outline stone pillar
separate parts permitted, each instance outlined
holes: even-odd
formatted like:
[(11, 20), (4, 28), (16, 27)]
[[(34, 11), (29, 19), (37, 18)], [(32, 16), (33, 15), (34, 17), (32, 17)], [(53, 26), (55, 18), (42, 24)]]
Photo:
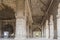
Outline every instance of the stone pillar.
[(58, 35), (58, 39), (60, 39), (60, 18), (58, 18), (57, 21), (57, 27)]
[(54, 34), (54, 30), (53, 19), (53, 15), (51, 15), (50, 18), (50, 25), (49, 23), (50, 27), (50, 39), (53, 39)]
[(29, 38), (29, 25), (27, 25), (26, 30), (27, 34), (27, 38)]
[(2, 21), (1, 19), (0, 22), (0, 38), (2, 34), (1, 33)]
[(46, 20), (46, 38), (49, 38), (49, 31), (48, 20)]
[(26, 40), (26, 19), (24, 13), (24, 9), (25, 1), (23, 0), (17, 0), (17, 6), (16, 19), (16, 32), (15, 36), (16, 38), (14, 39), (19, 40)]
[(53, 20), (54, 25), (54, 39), (57, 39), (57, 19), (56, 14), (53, 15), (54, 21)]
[(43, 36), (44, 31), (43, 33), (44, 29), (43, 31), (43, 25), (42, 28), (42, 39), (44, 35)]
[(53, 15), (53, 19), (54, 27), (54, 39), (57, 39), (57, 20), (58, 8), (59, 8), (58, 5), (60, 2), (60, 0), (54, 0), (49, 11), (49, 13)]
[(33, 21), (32, 17), (31, 6), (30, 8), (31, 4), (30, 6), (30, 0), (25, 0), (25, 9), (26, 17), (29, 17), (27, 18), (28, 20), (28, 24), (27, 22), (28, 26), (28, 31), (27, 29), (29, 37), (32, 37), (32, 25)]
[(30, 25), (29, 30), (29, 35), (31, 39), (33, 36), (32, 25)]
[(57, 18), (57, 27), (58, 35), (58, 39), (60, 39), (60, 3), (59, 1), (58, 7), (58, 11), (57, 15), (58, 13)]
[(43, 36), (45, 39), (46, 35), (46, 28), (44, 23), (43, 28)]
[(48, 24), (49, 34), (49, 39), (50, 37), (50, 20), (48, 20)]

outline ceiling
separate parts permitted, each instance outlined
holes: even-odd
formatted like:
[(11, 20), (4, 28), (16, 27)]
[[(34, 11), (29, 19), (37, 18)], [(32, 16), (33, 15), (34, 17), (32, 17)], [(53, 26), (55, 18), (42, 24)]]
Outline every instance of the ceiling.
[[(32, 11), (32, 15), (35, 16), (43, 16), (45, 13), (49, 5), (51, 0), (30, 0), (31, 7)], [(3, 3), (9, 6), (14, 9), (15, 12), (16, 10), (16, 0), (3, 0)], [(22, 0), (22, 1), (23, 1), (24, 0)]]
[(49, 0), (31, 0), (32, 14), (34, 16), (43, 16), (45, 13), (47, 9), (50, 2)]
[[(32, 15), (32, 16), (34, 23), (39, 23), (37, 24), (41, 23), (42, 20), (46, 12), (49, 5), (51, 1), (52, 0), (30, 0), (31, 7)], [(15, 12), (16, 10), (16, 0), (3, 0), (3, 3), (9, 6), (6, 8), (8, 8), (6, 11), (5, 9), (3, 10), (7, 12), (7, 10), (10, 10), (9, 12), (12, 11), (10, 9), (14, 10), (12, 9), (14, 9)], [(5, 12), (3, 12), (2, 11), (0, 13), (3, 13), (0, 15), (1, 17), (5, 16), (6, 19), (8, 15), (6, 17), (5, 14), (2, 16), (1, 15)], [(2, 6), (3, 9), (5, 7), (1, 5), (0, 6), (0, 10), (1, 10), (1, 6)], [(13, 14), (9, 13), (11, 14), (10, 16)]]
[(9, 19), (15, 19), (15, 15), (16, 7), (16, 0), (0, 0), (0, 19), (4, 20)]
[(32, 0), (30, 1), (31, 5), (32, 14), (33, 22), (39, 24), (41, 23), (44, 16), (48, 8), (51, 1), (52, 0)]
[(4, 20), (11, 19), (15, 19), (15, 14), (14, 10), (10, 7), (2, 3), (1, 2), (0, 9), (0, 20)]

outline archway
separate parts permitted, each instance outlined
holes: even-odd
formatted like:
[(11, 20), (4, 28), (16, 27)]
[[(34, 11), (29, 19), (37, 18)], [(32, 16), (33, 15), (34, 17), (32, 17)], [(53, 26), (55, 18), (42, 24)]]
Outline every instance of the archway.
[(38, 28), (34, 28), (33, 31), (33, 37), (41, 37), (41, 29), (37, 27)]
[[(14, 37), (15, 33), (15, 29), (16, 23), (15, 11), (10, 7), (9, 6), (2, 3), (1, 2), (0, 9), (1, 7), (0, 14), (0, 30), (1, 28), (0, 32), (0, 36), (2, 37), (6, 36), (5, 37), (8, 35), (8, 37)], [(6, 34), (6, 31), (9, 32), (9, 36), (8, 34), (4, 35), (5, 32)], [(10, 32), (9, 30), (10, 28)], [(4, 29), (4, 30), (3, 31), (3, 29)], [(13, 31), (13, 32), (12, 33), (12, 31)]]

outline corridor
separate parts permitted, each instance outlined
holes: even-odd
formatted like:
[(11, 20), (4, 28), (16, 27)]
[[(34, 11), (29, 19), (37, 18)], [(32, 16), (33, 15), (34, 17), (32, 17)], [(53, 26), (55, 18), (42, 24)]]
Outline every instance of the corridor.
[(0, 0), (0, 40), (60, 40), (60, 0)]

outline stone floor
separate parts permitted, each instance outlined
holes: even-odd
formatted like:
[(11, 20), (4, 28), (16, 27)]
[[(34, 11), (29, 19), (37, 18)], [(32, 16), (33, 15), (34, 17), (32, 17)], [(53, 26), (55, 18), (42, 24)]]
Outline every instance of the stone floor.
[[(52, 39), (40, 38), (29, 38), (24, 40), (60, 40), (60, 39)], [(17, 40), (15, 39), (4, 39), (0, 38), (0, 40)], [(22, 39), (17, 39), (20, 40)]]

